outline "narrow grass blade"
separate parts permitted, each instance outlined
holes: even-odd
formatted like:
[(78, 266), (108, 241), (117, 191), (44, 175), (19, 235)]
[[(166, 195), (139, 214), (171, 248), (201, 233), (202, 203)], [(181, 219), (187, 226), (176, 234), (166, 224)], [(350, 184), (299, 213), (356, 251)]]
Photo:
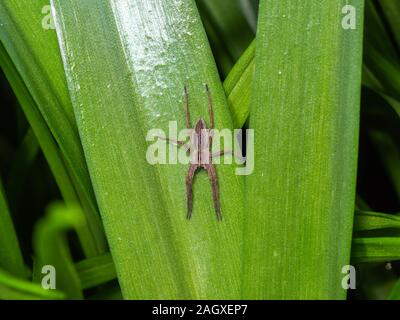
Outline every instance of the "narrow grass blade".
[(308, 1), (278, 0), (262, 0), (260, 4), (255, 63), (255, 74), (252, 95), (250, 126), (255, 130), (255, 171), (247, 179), (247, 194), (244, 236), (244, 259), (242, 281), (244, 298), (261, 299), (344, 299), (346, 294), (341, 285), (343, 266), (349, 264), (355, 193), (359, 106), (359, 99), (361, 83), (361, 60), (363, 25), (363, 1), (352, 1), (357, 17), (355, 30), (342, 29), (343, 7), (349, 2), (340, 0)]
[(391, 292), (388, 297), (388, 300), (400, 300), (400, 281), (397, 281)]
[(379, 155), (382, 161), (383, 165), (394, 188), (399, 199), (400, 199), (400, 167), (399, 169), (400, 154), (399, 149), (396, 140), (388, 134), (384, 132), (375, 130), (371, 130), (370, 135), (372, 142), (379, 152)]
[(53, 266), (56, 272), (56, 286), (65, 293), (67, 298), (72, 299), (81, 299), (83, 295), (78, 275), (72, 260), (66, 238), (66, 233), (72, 230), (79, 231), (80, 228), (84, 227), (85, 223), (84, 215), (78, 207), (72, 206), (66, 207), (60, 204), (54, 204), (49, 209), (46, 217), (39, 221), (35, 228), (34, 235), (34, 247), (36, 255), (35, 272), (34, 277), (35, 281), (41, 279), (45, 275), (41, 274), (43, 266)]
[[(5, 0), (0, 2), (0, 40), (21, 79), (35, 104), (27, 107), (36, 106), (37, 110), (29, 110), (29, 112), (40, 113), (57, 144), (66, 169), (71, 178), (76, 194), (88, 220), (94, 243), (94, 252), (88, 252), (89, 257), (105, 251), (106, 245), (99, 215), (97, 211), (96, 203), (80, 140), (70, 99), (54, 30), (44, 28), (43, 20), (47, 17), (42, 12), (50, 13), (49, 0), (26, 1), (12, 0)], [(33, 128), (36, 123), (30, 122)]]
[(353, 241), (351, 260), (353, 264), (360, 263), (385, 262), (400, 260), (400, 237), (363, 237), (361, 238), (354, 238)]
[(385, 16), (381, 14), (379, 8), (382, 5), (377, 1), (366, 1), (365, 45), (364, 56), (364, 63), (369, 71), (380, 84), (384, 94), (387, 94), (393, 98), (400, 100), (400, 93), (399, 89), (400, 85), (400, 77), (399, 48), (391, 41), (390, 30), (386, 30), (386, 25)]
[[(72, 203), (78, 203), (79, 201), (73, 183), (66, 167), (60, 151), (49, 129), (24, 83), (2, 44), (0, 42), (0, 65), (12, 87), (21, 107), (23, 110), (29, 122), (48, 163), (63, 197), (65, 201)], [(84, 251), (87, 256), (95, 255), (97, 251), (96, 245), (89, 229), (85, 230), (81, 229), (78, 234)], [(13, 187), (12, 191), (16, 191)]]
[(124, 298), (148, 299), (163, 298), (215, 298), (222, 299), (239, 297), (240, 275), (240, 235), (243, 193), (241, 179), (235, 175), (234, 165), (217, 165), (223, 222), (218, 222), (215, 215), (209, 182), (204, 172), (198, 174), (194, 188), (193, 220), (187, 221), (185, 179), (188, 167), (184, 164), (151, 166), (146, 160), (146, 132), (154, 128), (168, 129), (169, 121), (177, 120), (179, 130), (184, 128), (183, 89), (186, 84), (189, 92), (189, 108), (193, 123), (202, 116), (208, 122), (205, 83), (209, 86), (212, 97), (217, 128), (232, 128), (232, 122), (213, 58), (194, 1), (129, 0), (101, 2), (97, 1), (55, 0), (56, 26), (73, 104), (84, 149)]
[(42, 288), (40, 284), (33, 283), (25, 280), (22, 280), (16, 277), (5, 271), (0, 269), (0, 300), (57, 300), (65, 298), (65, 294), (58, 290), (46, 290)]
[(255, 66), (254, 62), (255, 46), (255, 41), (253, 41), (233, 67), (228, 76), (224, 82), (224, 87), (235, 128), (241, 128), (246, 121), (249, 115), (249, 109), (251, 97), (251, 92), (254, 73)]
[[(398, 97), (398, 92), (396, 84), (399, 78), (398, 56), (396, 50), (386, 32), (382, 21), (375, 7), (374, 1), (367, 1), (366, 6), (366, 29), (367, 49), (365, 50), (366, 62), (363, 66), (363, 84), (369, 87), (384, 97), (392, 106), (399, 115), (400, 113), (399, 102), (392, 97)], [(248, 115), (250, 106), (249, 92), (251, 91), (252, 80), (254, 71), (254, 66), (255, 42), (254, 40), (234, 66), (224, 82), (224, 86), (226, 91), (233, 118), (236, 119), (235, 125), (240, 127), (245, 123), (244, 115)], [(387, 6), (386, 11), (389, 19), (392, 19), (392, 26), (399, 12), (394, 8), (398, 6), (395, 0), (387, 0), (386, 3), (382, 2), (381, 6)]]
[(356, 211), (355, 219), (354, 224), (354, 231), (366, 231), (382, 229), (389, 229), (391, 228), (396, 229), (400, 229), (400, 217), (396, 215), (392, 214), (388, 214), (376, 212)]
[[(216, 55), (217, 64), (222, 66), (222, 73), (226, 76), (236, 61), (247, 47), (253, 38), (254, 34), (241, 9), (239, 1), (235, 0), (220, 0), (216, 1), (210, 0), (197, 0), (196, 2), (203, 20), (213, 51)], [(219, 55), (223, 52), (223, 57), (226, 61), (219, 61)]]
[(400, 2), (396, 0), (380, 0), (378, 2), (382, 9), (384, 14), (385, 14), (386, 20), (390, 27), (390, 33), (394, 38), (394, 42), (395, 40), (394, 46), (397, 50), (397, 54), (400, 54), (400, 23), (399, 25), (400, 19)]
[(258, 0), (235, 0), (238, 1), (240, 6), (242, 9), (243, 13), (246, 18), (249, 25), (254, 33), (256, 32), (257, 25), (258, 5)]
[(34, 161), (37, 157), (39, 153), (40, 149), (37, 139), (33, 130), (29, 128), (26, 133), (14, 157), (14, 158), (7, 181), (7, 187), (9, 191), (9, 196), (11, 205), (14, 205), (18, 201), (30, 170), (32, 165)]
[(75, 267), (79, 276), (82, 289), (84, 290), (90, 288), (103, 284), (116, 278), (117, 277), (115, 269), (114, 263), (110, 254), (106, 254), (84, 260), (83, 260), (75, 264)]
[(2, 183), (0, 178), (0, 268), (6, 270), (14, 275), (23, 278), (27, 276), (26, 271), (23, 259), (18, 240), (14, 227), (12, 219), (9, 211), (7, 202)]
[[(383, 18), (379, 13), (379, 5), (384, 1), (381, 0), (377, 1), (365, 1), (365, 37), (366, 43), (375, 48), (385, 53), (385, 57), (390, 60), (396, 60), (397, 58), (396, 48), (394, 47), (389, 34), (385, 28), (385, 24), (382, 18)], [(364, 55), (369, 55), (368, 49), (364, 51)]]

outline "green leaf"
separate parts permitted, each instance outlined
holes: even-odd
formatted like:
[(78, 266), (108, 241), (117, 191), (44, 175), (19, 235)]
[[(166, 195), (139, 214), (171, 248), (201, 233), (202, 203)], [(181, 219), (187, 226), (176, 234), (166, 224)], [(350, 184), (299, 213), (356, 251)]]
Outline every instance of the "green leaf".
[[(399, 88), (392, 84), (398, 82), (400, 70), (398, 66), (398, 59), (394, 48), (377, 12), (373, 1), (367, 1), (366, 6), (366, 40), (368, 43), (365, 51), (366, 61), (363, 65), (363, 84), (380, 94), (393, 108), (400, 115), (400, 102), (391, 96), (398, 97), (398, 90), (392, 88)], [(240, 127), (244, 124), (248, 117), (250, 105), (250, 97), (254, 68), (255, 41), (253, 41), (246, 51), (242, 55), (230, 72), (224, 83), (225, 88), (235, 126)], [(388, 8), (388, 14), (392, 20), (398, 14), (396, 10), (390, 11)], [(391, 8), (398, 5), (391, 0), (388, 0), (386, 5)], [(370, 67), (377, 73), (375, 69), (379, 70), (378, 75), (374, 74)]]
[(198, 7), (214, 53), (218, 64), (222, 70), (225, 76), (229, 71), (253, 38), (254, 34), (241, 8), (240, 0), (197, 0), (196, 2)]
[(390, 31), (393, 36), (395, 40), (394, 47), (396, 47), (399, 54), (400, 52), (400, 23), (399, 25), (400, 17), (400, 2), (396, 0), (380, 0), (378, 3), (382, 8), (385, 15), (387, 21), (390, 27)]
[(78, 231), (85, 226), (85, 219), (83, 214), (79, 207), (73, 206), (66, 206), (59, 204), (53, 204), (48, 210), (46, 217), (39, 221), (35, 227), (34, 234), (34, 246), (36, 258), (34, 279), (39, 280), (46, 275), (41, 274), (43, 267), (49, 265), (55, 267), (56, 277), (56, 287), (63, 291), (69, 299), (82, 299), (82, 290), (77, 272), (73, 263), (66, 237), (67, 232), (73, 230)]
[[(45, 142), (41, 142), (42, 137), (38, 136), (38, 126), (44, 135), (45, 125), (47, 129), (47, 134), (51, 133), (56, 143), (67, 173), (70, 177), (76, 194), (88, 220), (92, 239), (90, 246), (85, 247), (87, 256), (92, 256), (105, 251), (106, 246), (103, 232), (99, 216), (97, 212), (96, 203), (80, 140), (70, 99), (54, 30), (46, 30), (43, 23), (50, 14), (49, 0), (28, 1), (10, 0), (3, 0), (0, 5), (0, 40), (3, 45), (3, 56), (7, 53), (9, 67), (15, 70), (6, 75), (14, 90), (25, 90), (17, 95), (21, 104), (22, 99), (33, 100), (29, 103), (25, 103), (24, 112), (36, 134), (40, 144), (49, 143), (49, 138), (45, 138)], [(12, 85), (18, 77), (24, 84)], [(59, 188), (64, 188), (63, 182), (58, 181)], [(46, 157), (57, 157), (53, 154), (46, 153)], [(47, 158), (50, 164), (55, 160)], [(65, 200), (70, 201), (69, 195)]]
[[(369, 48), (371, 47), (375, 48), (384, 54), (387, 59), (391, 60), (396, 60), (397, 58), (396, 49), (393, 44), (390, 38), (390, 35), (385, 28), (385, 22), (379, 12), (379, 8), (385, 0), (380, 0), (378, 1), (365, 1), (365, 38), (366, 50), (364, 50), (364, 56), (369, 55)], [(389, 0), (388, 2), (393, 2), (393, 0)]]
[(31, 167), (39, 152), (40, 148), (33, 130), (29, 127), (14, 157), (13, 161), (7, 181), (7, 187), (9, 191), (10, 203), (15, 204), (18, 200), (24, 186)]
[[(366, 34), (364, 47), (364, 63), (369, 74), (368, 77), (373, 77), (375, 82), (373, 88), (377, 91), (379, 91), (376, 85), (379, 84), (382, 93), (390, 95), (393, 98), (400, 100), (400, 93), (399, 89), (400, 85), (400, 66), (398, 54), (399, 50), (391, 40), (390, 32), (385, 27), (386, 24), (385, 17), (380, 15), (378, 8), (381, 4), (375, 1), (367, 1), (366, 4), (365, 34)], [(384, 5), (388, 8), (390, 0)]]
[(12, 219), (9, 211), (8, 206), (1, 179), (0, 180), (0, 268), (5, 270), (17, 276), (23, 278), (27, 276), (26, 271), (17, 236), (14, 227)]
[(257, 299), (343, 299), (347, 295), (341, 286), (343, 266), (349, 264), (355, 193), (359, 106), (359, 96), (361, 84), (361, 59), (363, 24), (363, 0), (350, 1), (356, 9), (357, 21), (356, 30), (344, 30), (341, 24), (343, 17), (342, 8), (350, 2), (342, 0), (305, 1), (281, 0), (262, 0), (260, 6), (255, 61), (255, 72), (252, 95), (250, 127), (255, 130), (255, 171), (246, 180), (247, 209), (245, 214), (244, 245), (244, 266), (242, 280), (244, 298)]
[(244, 16), (245, 16), (248, 23), (254, 33), (256, 32), (257, 24), (257, 18), (259, 1), (257, 0), (236, 0), (240, 3), (239, 4), (242, 9)]
[(400, 170), (399, 166), (400, 156), (400, 152), (396, 143), (393, 137), (386, 133), (382, 131), (374, 130), (369, 131), (369, 135), (374, 145), (379, 152), (379, 156), (381, 159), (388, 176), (392, 183), (397, 195), (400, 200)]
[(396, 260), (400, 260), (400, 237), (363, 237), (359, 238), (354, 238), (353, 241), (352, 254), (351, 258), (353, 263), (363, 263), (382, 262), (386, 262)]
[(110, 254), (104, 254), (104, 255), (91, 258), (81, 261), (75, 264), (75, 267), (77, 271), (79, 276), (82, 289), (86, 289), (98, 286), (98, 285), (103, 284), (116, 278), (116, 273), (114, 264), (112, 258)]
[(65, 299), (65, 294), (58, 290), (46, 290), (42, 288), (40, 284), (32, 283), (28, 281), (17, 278), (5, 271), (0, 269), (0, 300), (36, 300), (43, 299), (48, 300)]
[(253, 41), (234, 66), (227, 77), (224, 82), (224, 87), (233, 119), (235, 128), (241, 128), (247, 120), (249, 113), (249, 109), (251, 97), (252, 82), (255, 68), (254, 60), (255, 48), (255, 41)]
[(366, 231), (382, 229), (389, 229), (391, 228), (400, 229), (400, 217), (396, 215), (392, 214), (388, 214), (376, 212), (356, 211), (355, 219), (354, 224), (354, 231)]
[(149, 299), (201, 298), (216, 299), (239, 298), (240, 274), (240, 249), (242, 218), (242, 180), (236, 176), (233, 165), (217, 165), (223, 222), (218, 222), (215, 215), (209, 181), (204, 172), (198, 173), (194, 186), (193, 220), (186, 220), (186, 200), (185, 179), (188, 165), (150, 165), (146, 160), (146, 133), (153, 128), (167, 129), (169, 121), (177, 120), (179, 129), (184, 129), (183, 88), (187, 84), (189, 92), (189, 107), (193, 123), (202, 116), (207, 120), (207, 97), (204, 84), (208, 84), (211, 91), (217, 128), (232, 128), (232, 122), (213, 58), (194, 1), (179, 0), (174, 2), (157, 0), (97, 1), (55, 0), (56, 24), (71, 96), (79, 130), (110, 247), (124, 298)]
[(353, 240), (351, 259), (353, 263), (387, 262), (393, 260), (400, 260), (400, 251), (398, 247), (400, 241), (400, 237), (394, 236), (390, 236), (390, 230), (396, 230), (400, 229), (400, 218), (398, 215), (375, 212), (356, 211), (354, 226), (354, 232), (375, 232), (379, 231), (383, 236), (378, 237), (374, 236), (355, 237)]
[(388, 297), (388, 300), (400, 300), (400, 281), (397, 281), (391, 292)]
[[(17, 98), (29, 122), (48, 163), (65, 201), (73, 203), (79, 202), (72, 180), (67, 171), (63, 158), (59, 149), (37, 106), (25, 85), (24, 81), (20, 77), (13, 63), (0, 42), (0, 65), (12, 87)], [(86, 255), (91, 256), (97, 252), (94, 242), (91, 238), (92, 236), (90, 230), (81, 229), (78, 235)], [(12, 191), (14, 196), (16, 191), (12, 184)]]

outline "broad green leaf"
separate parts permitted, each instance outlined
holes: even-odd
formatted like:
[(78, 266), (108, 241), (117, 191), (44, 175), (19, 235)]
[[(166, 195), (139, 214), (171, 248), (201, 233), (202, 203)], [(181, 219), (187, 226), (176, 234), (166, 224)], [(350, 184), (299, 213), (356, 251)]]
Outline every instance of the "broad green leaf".
[(24, 280), (18, 278), (5, 271), (0, 269), (0, 300), (39, 300), (43, 299), (48, 300), (56, 300), (65, 298), (65, 294), (58, 290), (47, 290), (43, 289), (41, 285)]
[[(399, 63), (395, 49), (388, 36), (380, 17), (376, 11), (375, 5), (373, 1), (367, 1), (366, 6), (366, 38), (367, 42), (365, 51), (366, 61), (363, 65), (363, 84), (374, 90), (385, 98), (391, 105), (398, 114), (400, 114), (399, 101), (392, 97), (399, 97), (398, 87), (399, 75), (400, 70), (398, 65)], [(234, 66), (224, 82), (224, 85), (230, 106), (233, 119), (235, 120), (235, 125), (241, 127), (247, 119), (250, 106), (250, 96), (254, 67), (255, 40), (252, 43)], [(387, 9), (391, 19), (395, 22), (395, 18), (399, 13), (395, 10)], [(398, 6), (393, 0), (387, 0), (387, 4), (383, 4), (390, 8), (394, 8)], [(232, 88), (235, 88), (232, 93)]]
[(194, 184), (194, 204), (192, 221), (186, 219), (186, 197), (185, 178), (188, 165), (150, 165), (146, 160), (147, 147), (153, 142), (146, 142), (146, 132), (154, 128), (168, 129), (169, 121), (177, 121), (179, 130), (184, 129), (183, 88), (187, 84), (189, 92), (189, 108), (193, 125), (202, 116), (208, 124), (206, 82), (211, 90), (217, 129), (232, 128), (232, 122), (213, 58), (194, 1), (180, 0), (173, 1), (149, 0), (100, 1), (55, 0), (56, 26), (70, 92), (80, 134), (95, 192), (124, 298), (148, 299), (201, 298), (216, 299), (239, 298), (240, 282), (240, 249), (242, 218), (242, 180), (235, 174), (234, 165), (217, 165), (223, 221), (218, 223), (215, 215), (209, 181), (203, 171), (198, 174)]
[(16, 276), (24, 278), (27, 274), (26, 273), (25, 267), (18, 240), (8, 206), (1, 179), (0, 180), (0, 268), (5, 270), (11, 273)]
[(83, 296), (78, 274), (73, 263), (66, 237), (67, 232), (74, 230), (77, 231), (85, 226), (85, 218), (79, 207), (73, 206), (66, 206), (59, 204), (53, 204), (48, 210), (46, 217), (40, 220), (35, 227), (34, 234), (34, 246), (36, 262), (36, 269), (34, 275), (34, 280), (41, 280), (45, 275), (51, 273), (42, 274), (42, 270), (44, 266), (53, 266), (56, 273), (56, 286), (65, 293), (67, 298), (72, 299), (81, 299)]
[(295, 1), (262, 0), (260, 5), (255, 58), (255, 71), (250, 112), (251, 116), (249, 126), (255, 130), (255, 171), (247, 179), (243, 261), (249, 262), (244, 264), (242, 279), (244, 298), (259, 299), (343, 299), (347, 295), (341, 286), (343, 266), (349, 264), (355, 193), (359, 109), (359, 98), (361, 83), (361, 56), (363, 27), (363, 0), (350, 1), (356, 10), (356, 30), (342, 28), (343, 8), (349, 2), (342, 0)]
[[(32, 99), (35, 104), (27, 104), (24, 111), (32, 127), (43, 126), (35, 123), (39, 119), (30, 117), (28, 113), (39, 113), (46, 126), (56, 142), (67, 172), (71, 179), (77, 196), (84, 210), (88, 220), (93, 244), (91, 251), (85, 252), (89, 257), (105, 251), (106, 245), (99, 216), (97, 212), (96, 203), (80, 140), (70, 99), (54, 30), (46, 29), (46, 20), (50, 15), (49, 0), (26, 1), (14, 0), (5, 0), (0, 3), (0, 39), (16, 72), (7, 77), (12, 86), (14, 80), (8, 77), (20, 77), (30, 97), (28, 98), (26, 93), (22, 93), (17, 99)], [(36, 110), (26, 109), (36, 107)], [(60, 189), (64, 187), (59, 184)]]

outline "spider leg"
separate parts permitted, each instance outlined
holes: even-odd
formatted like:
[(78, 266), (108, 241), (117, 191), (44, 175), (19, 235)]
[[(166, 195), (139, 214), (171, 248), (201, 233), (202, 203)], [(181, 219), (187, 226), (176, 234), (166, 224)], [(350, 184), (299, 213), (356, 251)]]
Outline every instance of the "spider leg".
[(188, 171), (186, 178), (187, 199), (187, 219), (191, 219), (192, 213), (192, 209), (193, 197), (192, 191), (193, 181), (194, 175), (198, 167), (199, 166), (195, 164), (191, 164)]
[(222, 221), (222, 217), (220, 207), (219, 193), (218, 182), (215, 168), (212, 164), (208, 164), (205, 168), (207, 171), (209, 179), (211, 183), (212, 189), (212, 193), (215, 210), (217, 218), (218, 221)]
[(157, 136), (159, 139), (167, 141), (179, 146), (184, 146), (186, 143), (183, 141), (176, 140), (171, 138), (159, 136)]
[(212, 153), (211, 157), (214, 158), (218, 157), (223, 156), (226, 154), (230, 154), (234, 156), (234, 157), (239, 159), (239, 160), (244, 162), (246, 159), (246, 158), (242, 156), (239, 152), (234, 152), (231, 150), (222, 150)]

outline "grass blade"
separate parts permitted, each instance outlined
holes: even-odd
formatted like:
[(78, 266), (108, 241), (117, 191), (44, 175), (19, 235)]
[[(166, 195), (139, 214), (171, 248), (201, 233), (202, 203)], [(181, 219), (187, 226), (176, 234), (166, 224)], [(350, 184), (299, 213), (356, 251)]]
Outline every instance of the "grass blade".
[(84, 215), (78, 207), (72, 206), (66, 206), (59, 204), (54, 204), (49, 208), (48, 213), (36, 226), (34, 232), (34, 247), (36, 254), (36, 260), (34, 274), (34, 278), (37, 282), (44, 276), (41, 274), (43, 266), (50, 265), (54, 267), (56, 271), (56, 287), (65, 292), (67, 298), (72, 299), (81, 299), (83, 295), (78, 275), (72, 260), (66, 238), (66, 233), (72, 230), (79, 231), (80, 228), (84, 227), (85, 223)]
[(179, 0), (174, 2), (155, 0), (94, 1), (55, 0), (56, 24), (71, 96), (84, 149), (124, 298), (148, 299), (163, 298), (235, 298), (239, 297), (240, 255), (240, 231), (243, 194), (241, 180), (234, 175), (234, 167), (229, 165), (217, 166), (224, 223), (218, 223), (215, 216), (208, 179), (204, 173), (197, 176), (194, 191), (193, 221), (186, 220), (185, 165), (150, 166), (146, 161), (146, 132), (153, 128), (167, 129), (169, 120), (177, 120), (180, 129), (184, 126), (183, 103), (183, 86), (189, 86), (191, 119), (207, 118), (207, 99), (203, 83), (208, 83), (212, 93), (217, 128), (232, 128), (232, 123), (214, 61), (194, 1)]
[(254, 74), (255, 64), (254, 65), (255, 44), (256, 44), (254, 40), (251, 45), (247, 48), (230, 72), (224, 82), (224, 86), (235, 128), (241, 128), (246, 121), (249, 115), (249, 109), (251, 97), (252, 82)]
[(400, 2), (396, 0), (381, 0), (378, 2), (382, 9), (384, 13), (388, 23), (390, 27), (390, 34), (393, 35), (395, 41), (394, 46), (397, 50), (397, 54), (400, 54), (400, 28), (399, 24), (400, 18)]
[(9, 211), (7, 202), (2, 183), (0, 178), (0, 268), (5, 270), (17, 276), (23, 278), (27, 276), (24, 263), (18, 240), (14, 227), (12, 219)]
[(65, 294), (58, 290), (46, 290), (41, 287), (41, 285), (17, 278), (5, 271), (0, 269), (0, 300), (37, 300), (41, 299), (48, 300), (57, 300), (65, 298)]
[(357, 211), (356, 212), (354, 224), (354, 231), (366, 231), (382, 229), (400, 229), (400, 217), (396, 215), (375, 212)]
[(241, 9), (239, 1), (235, 0), (220, 0), (216, 1), (210, 0), (197, 0), (196, 2), (198, 7), (214, 53), (216, 58), (217, 63), (223, 75), (227, 75), (229, 71), (253, 38), (254, 34)]
[(360, 238), (353, 238), (352, 256), (351, 256), (353, 264), (360, 263), (385, 262), (396, 260), (400, 260), (400, 237), (364, 237)]
[(114, 263), (110, 254), (104, 254), (104, 255), (91, 258), (78, 262), (75, 266), (79, 276), (82, 289), (84, 290), (90, 288), (103, 284), (116, 278), (116, 273)]
[(349, 263), (355, 194), (356, 168), (359, 108), (359, 96), (361, 84), (361, 53), (362, 49), (363, 1), (353, 1), (357, 14), (356, 30), (344, 30), (341, 24), (343, 18), (342, 9), (348, 2), (336, 0), (312, 1), (290, 1), (262, 0), (260, 4), (255, 63), (256, 67), (252, 95), (250, 127), (255, 129), (255, 171), (247, 180), (247, 206), (244, 245), (244, 261), (252, 261), (244, 265), (243, 282), (244, 298), (269, 299), (344, 299), (347, 293), (341, 288), (341, 268)]
[[(75, 203), (79, 202), (73, 183), (69, 175), (60, 151), (49, 129), (24, 83), (2, 44), (0, 42), (0, 65), (12, 87), (21, 106), (29, 122), (53, 174), (64, 200), (71, 203)], [(94, 255), (97, 251), (96, 246), (92, 240), (90, 230), (80, 230), (78, 234), (82, 244), (84, 252), (89, 256)], [(88, 241), (83, 241), (83, 239), (88, 239)]]
[(400, 300), (400, 281), (397, 281), (391, 292), (388, 297), (388, 300)]
[[(0, 40), (6, 52), (16, 71), (11, 76), (19, 76), (34, 103), (26, 107), (37, 107), (36, 111), (23, 109), (32, 127), (36, 127), (36, 118), (29, 117), (28, 112), (39, 113), (56, 143), (68, 174), (72, 182), (76, 194), (88, 220), (94, 249), (86, 253), (89, 257), (105, 251), (106, 245), (99, 215), (97, 211), (96, 203), (79, 136), (71, 103), (57, 43), (57, 39), (54, 30), (45, 30), (38, 19), (41, 15), (44, 7), (49, 6), (49, 0), (28, 1), (10, 0), (5, 0), (0, 3), (0, 18), (1, 22), (0, 35)], [(60, 188), (64, 187), (59, 184)]]

